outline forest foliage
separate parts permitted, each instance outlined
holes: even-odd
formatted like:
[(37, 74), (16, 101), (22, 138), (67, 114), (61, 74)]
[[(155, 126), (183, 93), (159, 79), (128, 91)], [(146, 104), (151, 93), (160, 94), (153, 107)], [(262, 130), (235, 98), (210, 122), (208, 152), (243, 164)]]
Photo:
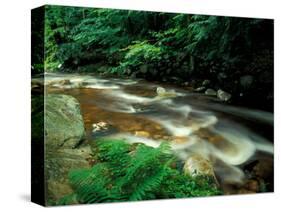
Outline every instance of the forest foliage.
[[(268, 51), (273, 50), (271, 20), (195, 15), (177, 14), (154, 12), (83, 8), (51, 6), (47, 6), (45, 16), (45, 61), (47, 70), (57, 70), (60, 64), (66, 67), (97, 63), (106, 63), (115, 71), (126, 74), (138, 73), (142, 65), (148, 66), (147, 72), (153, 75), (154, 71), (159, 71), (155, 75), (168, 71), (170, 67), (172, 72), (186, 72), (199, 71), (209, 66), (208, 71), (214, 69), (219, 65), (220, 71), (232, 69), (243, 64), (247, 66), (253, 56), (253, 52), (258, 53), (267, 47)], [(162, 66), (166, 70), (161, 70)]]
[[(215, 89), (223, 89), (241, 98), (241, 92), (251, 103), (253, 99), (263, 97), (265, 101), (272, 101), (273, 97), (273, 20), (265, 19), (181, 14), (171, 13), (125, 10), (86, 8), (58, 6), (45, 6), (44, 47), (45, 51), (44, 60), (44, 67), (47, 72), (57, 71), (62, 72), (91, 72), (143, 78), (148, 80), (173, 81), (185, 82), (200, 79), (210, 79)], [(251, 82), (245, 86), (241, 77), (245, 76), (245, 80), (250, 75)], [(33, 63), (34, 73), (39, 70), (40, 64)], [(258, 92), (262, 95), (254, 95)], [(250, 100), (248, 94), (252, 95)]]

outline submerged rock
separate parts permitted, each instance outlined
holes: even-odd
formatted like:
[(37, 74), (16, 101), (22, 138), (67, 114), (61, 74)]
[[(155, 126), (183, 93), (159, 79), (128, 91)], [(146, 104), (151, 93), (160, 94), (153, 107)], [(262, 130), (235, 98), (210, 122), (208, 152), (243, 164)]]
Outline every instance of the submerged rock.
[(213, 89), (207, 89), (205, 92), (206, 95), (212, 96), (216, 96), (217, 94), (217, 92)]
[(86, 83), (82, 82), (76, 82), (72, 84), (71, 87), (72, 88), (83, 88), (84, 87)]
[(217, 96), (220, 100), (225, 101), (229, 101), (231, 98), (231, 94), (220, 89), (217, 91)]
[(46, 81), (46, 85), (49, 86), (55, 86), (53, 87), (60, 86), (66, 86), (71, 85), (71, 81), (68, 79), (63, 79), (57, 80), (59, 79), (52, 79), (54, 80), (50, 80)]
[(58, 82), (58, 83), (62, 85), (70, 85), (71, 83), (69, 79), (64, 79)]
[(136, 130), (135, 135), (141, 137), (147, 137), (145, 138), (150, 137), (150, 133), (145, 131), (137, 131)]
[(53, 147), (55, 148), (64, 146), (65, 147), (70, 147), (72, 148), (76, 146), (84, 139), (85, 133), (84, 125), (82, 115), (81, 115), (79, 102), (73, 97), (68, 95), (54, 94), (50, 94), (46, 96), (45, 105), (45, 142), (50, 148)]

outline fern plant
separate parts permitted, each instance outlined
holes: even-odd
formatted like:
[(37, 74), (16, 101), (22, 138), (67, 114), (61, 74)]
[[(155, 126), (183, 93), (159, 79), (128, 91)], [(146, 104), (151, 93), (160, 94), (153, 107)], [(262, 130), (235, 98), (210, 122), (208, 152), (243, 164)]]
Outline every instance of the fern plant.
[(172, 154), (168, 143), (163, 142), (158, 148), (149, 147), (143, 144), (131, 145), (121, 140), (101, 140), (97, 142), (97, 158), (98, 162), (89, 169), (75, 170), (70, 172), (69, 176), (69, 180), (73, 188), (74, 193), (59, 202), (67, 205), (67, 199), (73, 200), (75, 197), (77, 202), (82, 203), (116, 202), (123, 201), (130, 201), (156, 199), (171, 198), (175, 198), (216, 195), (221, 194), (212, 181), (206, 177), (193, 178), (184, 174), (174, 166), (177, 161)]

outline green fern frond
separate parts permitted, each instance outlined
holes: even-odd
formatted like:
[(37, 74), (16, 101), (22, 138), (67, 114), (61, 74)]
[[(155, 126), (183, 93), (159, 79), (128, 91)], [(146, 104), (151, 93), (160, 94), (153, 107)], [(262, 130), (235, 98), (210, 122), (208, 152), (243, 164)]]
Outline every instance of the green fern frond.
[[(181, 173), (176, 169), (172, 168), (171, 164), (176, 161), (173, 155), (169, 144), (164, 142), (157, 148), (154, 148), (141, 144), (133, 146), (123, 141), (117, 140), (99, 140), (97, 143), (97, 149), (96, 153), (99, 159), (99, 163), (95, 164), (91, 169), (75, 170), (70, 172), (69, 176), (69, 180), (73, 188), (76, 200), (80, 203), (111, 202), (169, 198), (176, 198), (198, 196), (215, 195), (220, 194), (216, 187), (204, 178), (196, 179)], [(65, 200), (61, 199), (61, 205), (68, 199), (66, 196)]]

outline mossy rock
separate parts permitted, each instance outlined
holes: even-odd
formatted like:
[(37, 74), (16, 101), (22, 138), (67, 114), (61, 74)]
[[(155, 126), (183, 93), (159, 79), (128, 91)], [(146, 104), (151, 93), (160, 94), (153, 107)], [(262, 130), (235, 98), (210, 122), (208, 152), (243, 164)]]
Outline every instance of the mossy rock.
[(84, 139), (85, 135), (85, 130), (82, 115), (81, 115), (79, 102), (73, 97), (68, 95), (52, 94), (46, 95), (45, 104), (45, 142), (48, 147), (75, 147)]

